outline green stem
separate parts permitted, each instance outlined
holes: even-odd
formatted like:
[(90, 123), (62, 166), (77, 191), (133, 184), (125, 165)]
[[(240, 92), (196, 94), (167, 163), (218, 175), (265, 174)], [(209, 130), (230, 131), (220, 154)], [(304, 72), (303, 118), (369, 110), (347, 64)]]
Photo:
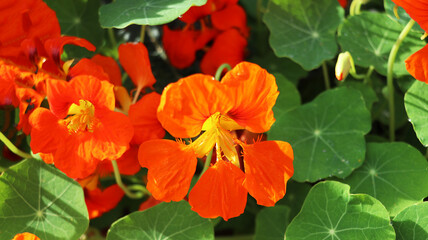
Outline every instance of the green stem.
[(389, 112), (390, 122), (389, 127), (389, 131), (390, 141), (394, 141), (395, 137), (395, 118), (394, 97), (393, 74), (393, 68), (397, 53), (402, 42), (409, 32), (413, 26), (415, 22), (414, 20), (410, 20), (400, 34), (392, 48), (388, 59), (387, 74), (387, 84), (388, 94)]
[(116, 48), (117, 46), (117, 42), (115, 37), (114, 30), (113, 28), (109, 28), (108, 31), (109, 38), (113, 48)]
[(367, 84), (371, 86), (371, 75), (374, 69), (374, 68), (371, 64), (364, 78), (364, 84)]
[(142, 25), (141, 27), (140, 38), (140, 42), (143, 43), (144, 43), (145, 35), (146, 25)]
[(224, 69), (227, 68), (229, 72), (231, 70), (231, 66), (229, 64), (225, 63), (221, 65), (220, 65), (217, 70), (215, 75), (215, 79), (218, 80), (220, 80), (221, 75)]
[[(142, 191), (138, 191), (135, 193), (131, 192), (128, 188), (122, 181), (118, 166), (116, 161), (114, 160), (111, 161), (113, 167), (115, 179), (118, 185), (125, 193), (129, 198), (136, 199), (142, 198), (144, 196), (144, 192)], [(132, 187), (135, 189), (135, 186)]]
[(330, 89), (331, 88), (330, 86), (330, 82), (329, 77), (328, 70), (326, 62), (323, 62), (322, 67), (324, 80), (326, 89)]
[(32, 155), (29, 154), (22, 151), (15, 146), (1, 131), (0, 134), (0, 140), (5, 144), (7, 148), (13, 152), (15, 154), (21, 157), (26, 159), (30, 159), (33, 158)]
[(211, 162), (211, 161), (214, 149), (214, 147), (209, 153), (206, 158), (203, 168), (200, 175), (198, 179), (198, 181), (209, 167)]

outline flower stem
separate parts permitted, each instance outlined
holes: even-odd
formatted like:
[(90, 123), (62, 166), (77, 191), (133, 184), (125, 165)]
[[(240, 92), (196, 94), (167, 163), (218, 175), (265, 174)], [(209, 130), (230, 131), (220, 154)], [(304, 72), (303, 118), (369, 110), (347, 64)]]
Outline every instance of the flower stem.
[(0, 134), (0, 140), (5, 144), (7, 148), (13, 152), (15, 154), (21, 157), (26, 159), (30, 159), (33, 158), (32, 155), (29, 154), (22, 151), (15, 146), (1, 131)]
[(374, 68), (371, 64), (365, 76), (364, 77), (364, 84), (367, 84), (371, 86), (371, 78), (370, 78), (372, 73), (374, 69)]
[(208, 168), (209, 168), (211, 161), (214, 149), (214, 147), (208, 154), (205, 161), (203, 168), (199, 177), (198, 180), (199, 182), (199, 180)]
[(229, 72), (231, 70), (231, 66), (229, 64), (225, 63), (221, 65), (220, 65), (217, 70), (215, 75), (215, 79), (218, 80), (220, 80), (221, 75), (224, 69), (227, 68)]
[(143, 43), (144, 43), (145, 35), (146, 25), (142, 25), (141, 27), (140, 38), (140, 42)]
[(394, 97), (393, 74), (393, 68), (397, 53), (402, 42), (409, 32), (413, 26), (415, 22), (415, 21), (411, 19), (401, 32), (394, 45), (393, 46), (389, 55), (387, 69), (387, 87), (388, 91), (389, 113), (390, 120), (389, 125), (389, 131), (390, 141), (394, 141), (395, 137), (395, 118)]
[[(122, 181), (118, 166), (116, 160), (112, 160), (111, 162), (113, 167), (115, 179), (118, 185), (125, 193), (129, 198), (136, 199), (142, 198), (147, 190), (144, 187), (144, 190), (141, 189), (135, 193), (130, 191), (130, 190)], [(134, 187), (136, 186), (131, 186), (133, 190), (139, 190)]]
[(326, 62), (323, 62), (322, 67), (324, 80), (326, 89), (330, 89), (331, 88), (330, 86), (330, 82), (329, 78), (327, 65)]
[(117, 42), (114, 34), (114, 30), (113, 28), (109, 28), (108, 31), (108, 35), (113, 48), (116, 48), (117, 46)]

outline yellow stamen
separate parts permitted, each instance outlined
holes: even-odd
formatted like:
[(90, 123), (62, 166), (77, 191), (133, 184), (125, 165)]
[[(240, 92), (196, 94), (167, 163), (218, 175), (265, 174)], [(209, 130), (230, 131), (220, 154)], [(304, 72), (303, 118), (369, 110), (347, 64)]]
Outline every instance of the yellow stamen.
[(94, 118), (95, 113), (95, 109), (92, 103), (86, 100), (79, 100), (79, 105), (73, 103), (70, 107), (68, 113), (69, 116), (63, 120), (68, 129), (70, 133), (76, 133), (84, 131), (93, 132), (94, 123), (95, 117)]

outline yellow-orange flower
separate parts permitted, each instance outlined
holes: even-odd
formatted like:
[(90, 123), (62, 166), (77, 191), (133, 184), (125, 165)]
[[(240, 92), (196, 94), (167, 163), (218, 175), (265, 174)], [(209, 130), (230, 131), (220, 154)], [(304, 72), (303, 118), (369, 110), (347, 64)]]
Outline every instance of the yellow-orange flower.
[[(189, 145), (169, 140), (154, 140), (143, 143), (139, 150), (139, 161), (142, 166), (148, 168), (148, 189), (156, 199), (164, 201), (178, 201), (185, 197), (196, 168), (197, 158), (203, 158), (215, 147), (216, 159), (208, 170), (203, 174), (190, 193), (189, 202), (193, 209), (202, 216), (212, 218), (220, 216), (227, 219), (238, 216), (245, 210), (247, 191), (262, 205), (272, 206), (285, 195), (287, 181), (293, 174), (293, 153), (289, 143), (277, 141), (256, 142), (252, 144), (242, 142), (233, 134), (234, 130), (244, 129), (257, 133), (267, 132), (275, 121), (272, 109), (278, 95), (277, 87), (274, 77), (256, 64), (242, 62), (225, 75), (221, 82), (216, 81), (211, 76), (198, 74), (187, 77), (167, 86), (162, 95), (157, 115), (164, 128), (176, 138), (197, 138)], [(242, 148), (242, 153), (236, 149), (238, 145)]]

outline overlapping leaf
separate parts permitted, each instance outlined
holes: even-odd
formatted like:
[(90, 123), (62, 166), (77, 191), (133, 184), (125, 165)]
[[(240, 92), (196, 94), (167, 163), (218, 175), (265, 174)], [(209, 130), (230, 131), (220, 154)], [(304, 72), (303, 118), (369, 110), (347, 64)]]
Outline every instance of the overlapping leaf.
[(416, 204), (409, 207), (400, 212), (393, 220), (393, 225), (395, 229), (397, 236), (397, 240), (420, 239), (428, 239), (428, 202), (424, 202), (422, 203)]
[[(394, 11), (395, 4), (393, 1), (389, 0), (384, 0), (384, 7), (386, 12), (390, 18), (397, 21), (403, 26), (405, 26), (411, 19), (410, 17), (403, 8), (400, 7), (399, 6), (397, 10), (398, 18), (395, 16)], [(424, 32), (420, 27), (418, 23), (415, 23), (415, 24), (412, 29), (416, 31), (423, 32)]]
[(390, 215), (395, 216), (402, 210), (410, 205), (420, 202), (424, 197), (428, 196), (428, 163), (419, 151), (406, 143), (394, 142), (396, 143), (369, 143), (367, 146), (367, 152), (366, 159), (362, 167), (354, 171), (344, 182), (350, 185), (352, 193), (363, 193), (368, 194), (380, 200), (390, 213)]
[(30, 232), (35, 234), (44, 240), (59, 240), (78, 239), (84, 232), (88, 226), (89, 220), (82, 189), (78, 183), (69, 178), (61, 172), (39, 160), (30, 159), (13, 166), (4, 172), (0, 179), (0, 240), (11, 240), (15, 234), (23, 232)]
[(404, 102), (405, 102), (405, 106), (409, 120), (412, 124), (417, 136), (420, 141), (424, 146), (428, 146), (428, 120), (427, 122), (428, 116), (428, 86), (425, 82), (416, 81), (410, 88), (405, 95)]
[(388, 212), (380, 202), (371, 196), (364, 194), (350, 194), (348, 185), (332, 181), (328, 181), (319, 183), (312, 188), (305, 201), (301, 211), (288, 226), (286, 232), (286, 240), (321, 239), (336, 239), (340, 240), (355, 239), (386, 240), (395, 240), (395, 233), (393, 228), (390, 224)]
[(207, 0), (117, 0), (112, 3), (104, 5), (100, 8), (100, 22), (103, 27), (108, 28), (123, 28), (131, 24), (148, 25), (158, 25), (170, 22), (182, 15), (193, 5), (200, 6), (205, 4)]
[[(370, 12), (363, 12), (360, 14), (349, 17), (343, 24), (339, 33), (338, 41), (343, 51), (349, 51), (353, 57), (355, 64), (364, 67), (374, 66), (375, 70), (381, 74), (386, 75), (387, 71), (387, 65), (390, 51), (395, 43), (403, 28), (400, 24), (394, 21), (384, 13)], [(398, 51), (394, 67), (394, 74), (398, 76), (409, 74), (405, 68), (404, 60), (412, 54), (422, 48), (425, 44), (417, 33), (411, 32), (403, 41)]]
[(304, 69), (309, 70), (317, 68), (326, 60), (334, 58), (338, 49), (335, 37), (337, 28), (344, 19), (344, 11), (340, 6), (336, 0), (270, 0), (267, 11), (262, 19), (267, 25), (271, 33), (269, 41), (276, 55), (280, 57), (287, 57), (300, 64)]
[(370, 114), (359, 91), (351, 88), (339, 88), (332, 90), (326, 91), (321, 94), (310, 103), (301, 106), (291, 111), (286, 112), (279, 116), (269, 132), (268, 136), (270, 139), (283, 140), (289, 142), (293, 148), (294, 154), (294, 174), (293, 179), (300, 181), (308, 181), (313, 182), (326, 177), (335, 176), (342, 178), (346, 177), (356, 168), (362, 165), (365, 155), (365, 150), (366, 146), (364, 136), (370, 130), (371, 124)]
[(258, 214), (256, 220), (256, 224), (255, 235), (254, 240), (283, 240), (284, 238), (286, 228), (289, 222), (289, 217), (290, 209), (285, 206), (278, 205), (273, 207), (262, 209)]
[(283, 75), (279, 74), (274, 74), (278, 86), (278, 90), (280, 93), (278, 97), (275, 105), (273, 108), (274, 113), (276, 118), (281, 118), (284, 113), (293, 109), (299, 106), (301, 103), (300, 95), (297, 89), (292, 82), (288, 81)]
[(180, 202), (162, 203), (156, 206), (141, 212), (135, 212), (124, 217), (115, 222), (110, 229), (107, 236), (107, 240), (130, 240), (145, 239), (160, 240), (165, 239), (189, 240), (193, 239), (198, 240), (203, 240), (214, 239), (214, 232), (212, 224), (209, 219), (204, 219), (190, 209), (190, 205), (185, 201)]

